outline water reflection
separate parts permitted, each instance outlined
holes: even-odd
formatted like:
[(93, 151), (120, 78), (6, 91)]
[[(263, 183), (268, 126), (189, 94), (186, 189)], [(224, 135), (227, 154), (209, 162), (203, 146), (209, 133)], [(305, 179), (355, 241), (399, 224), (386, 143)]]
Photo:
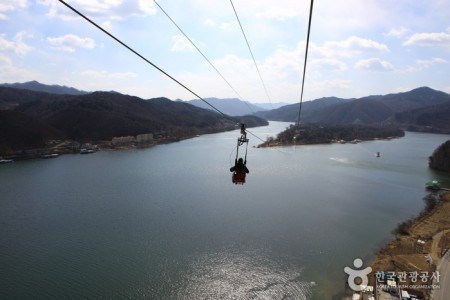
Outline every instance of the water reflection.
[(215, 252), (204, 254), (192, 260), (190, 271), (186, 272), (183, 277), (183, 286), (176, 295), (178, 299), (300, 299), (310, 299), (313, 283), (305, 282), (302, 278), (302, 270), (295, 266), (286, 264), (286, 262), (277, 261), (262, 248), (255, 248), (244, 250), (234, 247)]

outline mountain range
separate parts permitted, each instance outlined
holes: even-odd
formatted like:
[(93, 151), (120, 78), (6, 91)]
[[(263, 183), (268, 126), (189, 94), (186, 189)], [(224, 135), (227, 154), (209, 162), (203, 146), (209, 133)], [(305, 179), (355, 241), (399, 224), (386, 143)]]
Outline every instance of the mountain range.
[[(446, 93), (432, 89), (428, 87), (421, 87), (407, 92), (394, 94), (370, 96), (354, 99), (345, 99), (333, 97), (323, 98), (312, 101), (304, 102), (302, 105), (300, 119), (302, 123), (335, 124), (389, 125), (399, 126), (405, 129), (418, 131), (431, 132), (450, 133), (450, 95)], [(266, 119), (291, 122), (295, 122), (298, 120), (299, 108), (299, 104), (292, 104), (274, 110), (258, 112), (257, 115)]]
[(69, 95), (82, 95), (90, 92), (83, 91), (70, 87), (58, 85), (50, 85), (42, 84), (36, 81), (30, 81), (23, 83), (14, 83), (10, 84), (6, 83), (0, 84), (0, 87), (9, 87), (17, 89), (28, 90), (33, 91), (44, 92), (52, 94)]
[[(181, 101), (172, 101), (166, 98), (143, 99), (114, 92), (87, 92), (64, 86), (41, 84), (35, 81), (0, 85), (0, 151), (41, 146), (50, 139), (68, 139), (81, 141), (110, 140), (112, 137), (152, 133), (167, 137), (182, 138), (204, 133), (216, 132), (232, 129), (239, 120), (225, 117), (213, 111), (201, 100)], [(320, 124), (353, 124), (387, 126), (392, 125), (408, 130), (428, 132), (450, 133), (450, 95), (427, 87), (421, 87), (407, 92), (384, 95), (374, 95), (360, 98), (346, 99), (334, 97), (326, 97), (303, 103), (301, 109), (301, 122)], [(224, 113), (237, 116), (246, 113), (245, 122), (249, 127), (267, 124), (265, 120), (296, 122), (299, 114), (299, 104), (292, 104), (269, 110), (238, 99), (229, 99), (207, 98), (207, 101)]]
[[(234, 116), (241, 116), (251, 114), (256, 114), (260, 111), (265, 111), (278, 108), (288, 104), (283, 102), (271, 103), (252, 103), (235, 98), (211, 98), (205, 98), (206, 101), (218, 109), (226, 114)], [(212, 110), (212, 107), (208, 105), (203, 101), (198, 99), (194, 99), (186, 101), (186, 102), (195, 106), (203, 108)]]
[[(240, 100), (236, 98), (228, 98), (224, 99), (214, 98), (205, 98), (206, 101), (224, 113), (230, 115), (235, 116), (239, 116), (253, 114), (258, 111), (262, 111), (266, 109), (255, 105), (245, 101)], [(203, 101), (199, 99), (190, 100), (185, 102), (201, 108), (206, 109), (212, 110), (212, 107), (207, 104)]]

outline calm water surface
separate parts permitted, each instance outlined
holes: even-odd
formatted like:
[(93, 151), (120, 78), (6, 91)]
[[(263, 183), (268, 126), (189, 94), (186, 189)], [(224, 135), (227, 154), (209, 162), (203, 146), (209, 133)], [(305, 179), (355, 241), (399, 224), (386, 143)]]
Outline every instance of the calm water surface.
[[(450, 178), (427, 169), (427, 159), (434, 149), (450, 137), (445, 135), (410, 133), (400, 139), (340, 145), (318, 145), (269, 149), (249, 148), (248, 163), (250, 173), (244, 186), (233, 186), (229, 171), (235, 155), (234, 150), (238, 131), (198, 137), (177, 143), (139, 150), (101, 152), (91, 155), (67, 155), (51, 160), (37, 160), (0, 165), (0, 299), (61, 299), (66, 298), (115, 299), (330, 299), (343, 290), (346, 278), (342, 268), (359, 256), (368, 263), (376, 250), (392, 237), (390, 233), (397, 223), (417, 214), (423, 208), (424, 182), (436, 178), (450, 183)], [(270, 126), (250, 129), (253, 133), (264, 139), (283, 130), (288, 123), (272, 122)], [(261, 142), (249, 134), (250, 147)], [(381, 152), (381, 158), (374, 157), (377, 151)]]

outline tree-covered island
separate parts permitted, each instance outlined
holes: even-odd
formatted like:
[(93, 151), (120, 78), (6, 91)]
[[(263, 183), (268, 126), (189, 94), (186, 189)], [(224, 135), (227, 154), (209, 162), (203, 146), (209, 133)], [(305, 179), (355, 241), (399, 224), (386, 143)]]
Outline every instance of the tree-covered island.
[(269, 137), (266, 142), (262, 143), (257, 147), (266, 147), (281, 146), (314, 144), (341, 143), (356, 143), (360, 141), (395, 138), (404, 136), (404, 131), (398, 128), (392, 127), (362, 126), (364, 125), (326, 125), (324, 126), (307, 124), (309, 125), (291, 125), (284, 131), (280, 133), (275, 137)]

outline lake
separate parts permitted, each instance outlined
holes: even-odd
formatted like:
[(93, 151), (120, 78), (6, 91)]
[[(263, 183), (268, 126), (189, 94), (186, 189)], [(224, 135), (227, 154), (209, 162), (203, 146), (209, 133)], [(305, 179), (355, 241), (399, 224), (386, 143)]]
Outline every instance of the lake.
[[(393, 237), (390, 232), (397, 224), (419, 213), (424, 206), (424, 183), (436, 178), (450, 184), (450, 176), (427, 169), (427, 160), (433, 151), (450, 136), (407, 132), (405, 138), (349, 144), (315, 145), (258, 149), (252, 147), (262, 142), (249, 133), (248, 166), (250, 170), (245, 186), (232, 185), (229, 169), (234, 163), (237, 131), (206, 135), (175, 143), (144, 149), (100, 152), (89, 155), (64, 155), (56, 159), (23, 161), (0, 166), (0, 298), (5, 299), (244, 299), (329, 299), (343, 291), (346, 278), (343, 268), (359, 257), (368, 264), (377, 250)], [(269, 126), (249, 129), (252, 133), (263, 139), (281, 132), (289, 123), (271, 122)], [(381, 158), (374, 157), (378, 150)]]

